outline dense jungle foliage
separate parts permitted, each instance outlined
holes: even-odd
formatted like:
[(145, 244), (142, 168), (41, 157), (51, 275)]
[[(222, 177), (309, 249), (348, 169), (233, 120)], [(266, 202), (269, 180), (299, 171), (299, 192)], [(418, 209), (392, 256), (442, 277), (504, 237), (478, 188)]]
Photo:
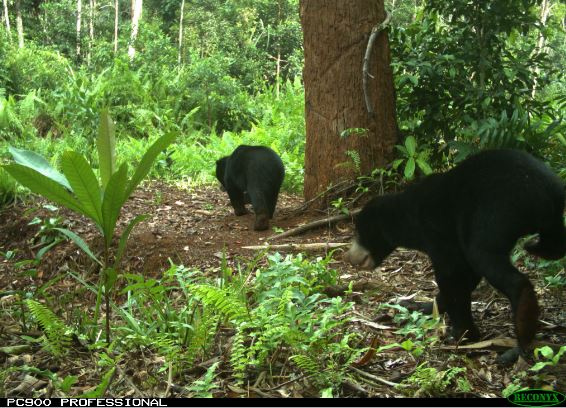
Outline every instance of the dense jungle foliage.
[[(77, 0), (5, 0), (0, 28), (0, 164), (12, 163), (11, 147), (34, 151), (59, 168), (71, 159), (64, 154), (71, 150), (85, 157), (97, 178), (107, 159), (96, 149), (101, 137), (113, 138), (112, 130), (100, 131), (101, 112), (108, 110), (115, 123), (115, 157), (131, 171), (147, 167), (149, 178), (193, 188), (215, 183), (214, 162), (241, 144), (263, 144), (278, 152), (287, 168), (283, 188), (288, 193), (301, 193), (305, 155), (304, 88), (301, 80), (303, 49), (298, 0), (145, 0), (138, 35), (132, 43), (131, 36), (132, 2), (123, 0), (82, 1), (82, 30), (77, 34)], [(42, 255), (67, 239), (79, 245), (100, 266), (100, 279), (83, 276), (93, 267), (66, 271), (85, 291), (95, 293), (96, 305), (83, 313), (63, 316), (56, 312), (64, 306), (46, 293), (61, 277), (27, 290), (16, 290), (17, 303), (0, 307), (24, 327), (35, 324), (43, 329), (43, 338), (21, 342), (38, 343), (54, 358), (68, 358), (74, 339), (87, 342), (98, 375), (95, 387), (73, 388), (81, 375), (67, 368), (58, 374), (45, 367), (21, 365), (0, 370), (0, 390), (8, 394), (8, 380), (17, 371), (49, 380), (56, 395), (105, 396), (121, 363), (139, 357), (137, 349), (155, 356), (151, 374), (137, 385), (145, 392), (166, 383), (168, 392), (184, 396), (217, 396), (221, 366), (234, 395), (256, 380), (263, 367), (273, 376), (284, 371), (281, 382), (300, 376), (309, 381), (309, 391), (301, 395), (345, 396), (345, 383), (352, 387), (351, 365), (368, 351), (361, 334), (349, 330), (353, 304), (347, 297), (326, 297), (318, 291), (327, 285), (335, 285), (341, 272), (335, 270), (331, 257), (307, 259), (305, 256), (262, 252), (252, 259), (229, 265), (220, 253), (221, 263), (213, 279), (203, 270), (172, 264), (158, 280), (120, 270), (110, 246), (115, 225), (97, 230), (108, 240), (103, 259), (77, 236), (69, 234), (59, 215), (34, 222), (42, 227), (34, 243), (44, 248), (36, 259), (18, 259), (17, 251), (1, 248), (0, 259), (35, 279)], [(566, 182), (566, 5), (556, 0), (386, 0), (386, 7), (393, 16), (388, 29), (401, 138), (396, 160), (386, 169), (376, 169), (372, 177), (384, 177), (396, 187), (431, 170), (442, 171), (484, 148), (517, 147), (542, 158)], [(456, 357), (443, 367), (429, 367), (423, 357), (435, 343), (439, 320), (398, 308), (395, 322), (403, 325), (399, 338), (377, 348), (378, 353), (393, 349), (411, 356), (416, 368), (394, 388), (402, 396), (438, 396), (474, 392), (464, 364)], [(537, 261), (519, 250), (512, 256), (526, 267), (543, 271), (540, 284), (564, 291), (564, 261)], [(29, 199), (29, 193), (0, 166), (0, 210)], [(547, 366), (555, 366), (566, 351), (542, 348), (536, 353), (541, 359), (531, 377)], [(159, 146), (168, 134), (177, 138), (156, 156), (151, 168), (141, 161), (151, 145)], [(539, 384), (526, 374), (517, 376), (495, 395), (506, 395), (528, 384)], [(110, 349), (101, 334), (104, 330), (102, 310), (112, 310), (112, 334)], [(218, 339), (229, 338), (231, 350), (226, 359), (214, 358)], [(182, 390), (171, 390), (171, 380), (181, 377), (187, 382)], [(204, 369), (187, 376), (186, 371), (204, 362)], [(115, 11), (118, 4), (118, 37), (114, 38)], [(131, 229), (117, 245), (120, 256)], [(16, 22), (21, 14), (22, 36), (18, 38)], [(340, 200), (334, 203), (338, 210), (348, 211)], [(137, 50), (133, 58), (127, 52), (132, 45)], [(277, 358), (287, 358), (282, 369)]]

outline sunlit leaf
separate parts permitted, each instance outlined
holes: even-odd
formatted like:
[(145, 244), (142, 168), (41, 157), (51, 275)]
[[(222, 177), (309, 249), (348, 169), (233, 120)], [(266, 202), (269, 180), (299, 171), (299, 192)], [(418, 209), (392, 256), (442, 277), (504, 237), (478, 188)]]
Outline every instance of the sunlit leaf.
[(9, 150), (17, 164), (19, 164), (33, 169), (39, 173), (56, 182), (66, 188), (72, 190), (70, 185), (65, 176), (52, 167), (48, 161), (40, 155), (34, 152), (15, 148), (9, 145)]
[(88, 163), (84, 157), (77, 153), (72, 151), (68, 151), (63, 154), (61, 161), (62, 169), (82, 207), (86, 213), (88, 213), (90, 218), (94, 220), (97, 225), (101, 226), (102, 222), (101, 203), (101, 193), (96, 176)]
[(406, 165), (405, 164), (404, 174), (405, 178), (410, 179), (413, 177), (415, 169), (415, 161), (412, 157), (408, 159)]
[(114, 232), (117, 220), (119, 216), (122, 206), (127, 198), (125, 195), (125, 190), (127, 183), (127, 164), (123, 163), (120, 167), (111, 177), (105, 189), (102, 204), (102, 228), (106, 243), (107, 246), (110, 245)]
[(48, 199), (84, 215), (89, 216), (83, 209), (80, 204), (70, 192), (68, 191), (59, 183), (31, 168), (17, 163), (12, 163), (3, 167), (11, 176), (34, 193), (39, 194)]

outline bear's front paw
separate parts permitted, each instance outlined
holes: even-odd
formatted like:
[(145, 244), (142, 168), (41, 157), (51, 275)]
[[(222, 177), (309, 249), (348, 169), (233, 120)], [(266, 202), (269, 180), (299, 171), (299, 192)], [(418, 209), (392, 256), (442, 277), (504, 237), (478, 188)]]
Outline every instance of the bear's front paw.
[(267, 230), (269, 227), (269, 216), (265, 214), (257, 214), (255, 219), (254, 230), (259, 231), (263, 230)]
[(236, 208), (235, 207), (234, 212), (236, 216), (241, 216), (245, 215), (249, 213), (247, 209), (246, 211), (246, 208)]

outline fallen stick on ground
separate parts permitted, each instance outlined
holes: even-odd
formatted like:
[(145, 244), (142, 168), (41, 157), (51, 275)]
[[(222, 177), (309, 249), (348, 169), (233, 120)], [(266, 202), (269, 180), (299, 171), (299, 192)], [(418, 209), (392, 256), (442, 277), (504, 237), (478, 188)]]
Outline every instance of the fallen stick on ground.
[(347, 214), (342, 214), (325, 218), (311, 222), (289, 230), (279, 234), (268, 237), (267, 240), (275, 240), (290, 236), (297, 235), (308, 230), (317, 228), (325, 225), (330, 224), (353, 217), (361, 211), (361, 209), (356, 209)]
[(242, 249), (257, 250), (267, 249), (282, 250), (296, 250), (303, 251), (301, 250), (309, 251), (307, 250), (330, 249), (339, 248), (344, 247), (350, 245), (349, 243), (309, 243), (299, 244), (290, 243), (286, 244), (280, 244), (270, 245), (270, 244), (254, 246), (243, 246)]

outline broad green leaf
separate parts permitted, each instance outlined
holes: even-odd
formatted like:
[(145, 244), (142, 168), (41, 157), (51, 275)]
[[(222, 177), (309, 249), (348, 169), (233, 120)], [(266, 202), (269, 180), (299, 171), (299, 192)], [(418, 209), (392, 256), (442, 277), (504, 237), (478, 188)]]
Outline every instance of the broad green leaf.
[(83, 209), (78, 201), (60, 184), (54, 181), (50, 178), (31, 168), (17, 163), (12, 163), (3, 167), (11, 176), (24, 186), (28, 188), (33, 192), (41, 195), (48, 199), (86, 216), (89, 216)]
[(548, 359), (550, 359), (554, 356), (554, 352), (552, 348), (548, 346), (543, 346), (543, 347), (535, 349), (535, 357), (539, 358), (539, 353), (543, 356)]
[(68, 151), (63, 154), (61, 161), (62, 169), (82, 207), (92, 220), (101, 228), (102, 224), (101, 197), (101, 193), (96, 176), (84, 157), (77, 153), (72, 151)]
[(426, 175), (428, 175), (432, 173), (433, 171), (432, 169), (426, 161), (420, 158), (417, 158), (416, 162), (418, 166), (423, 172)]
[(72, 191), (72, 189), (65, 176), (52, 167), (48, 161), (40, 155), (32, 151), (22, 150), (9, 146), (9, 150), (17, 164), (31, 168), (45, 176)]
[(103, 189), (105, 188), (116, 168), (115, 143), (115, 131), (114, 124), (106, 108), (100, 112), (100, 121), (97, 140), (97, 147), (99, 159), (101, 183)]
[(166, 149), (176, 138), (176, 133), (169, 133), (156, 140), (145, 153), (130, 182), (126, 191), (125, 198), (129, 197), (134, 190), (147, 174), (159, 153)]
[(548, 365), (552, 364), (548, 362), (537, 362), (536, 364), (532, 366), (529, 370), (532, 371), (540, 371), (540, 370)]
[(406, 179), (410, 179), (413, 177), (415, 169), (415, 161), (412, 157), (408, 159), (404, 170), (404, 175)]
[(394, 169), (397, 169), (399, 166), (404, 160), (405, 159), (399, 159), (395, 160), (392, 164), (392, 168)]
[(407, 150), (404, 146), (400, 145), (395, 145), (394, 147), (400, 151), (403, 155), (408, 157), (409, 155), (408, 151)]
[(417, 146), (416, 139), (412, 136), (408, 136), (405, 141), (405, 145), (408, 153), (409, 153), (410, 156), (414, 156), (416, 151), (416, 144)]
[(105, 189), (102, 204), (102, 229), (106, 244), (106, 246), (109, 246), (112, 240), (117, 220), (120, 214), (123, 205), (127, 197), (125, 195), (125, 191), (127, 183), (127, 164), (123, 163), (118, 170), (111, 177)]
[(67, 236), (69, 238), (90, 257), (96, 262), (100, 265), (103, 266), (102, 262), (92, 253), (89, 247), (83, 239), (73, 232), (67, 229), (61, 228), (53, 228), (56, 230)]
[(126, 246), (128, 238), (133, 228), (140, 222), (150, 217), (146, 214), (136, 216), (134, 219), (132, 219), (126, 228), (121, 235), (119, 244), (117, 252), (115, 259), (114, 268), (118, 268), (120, 262)]

